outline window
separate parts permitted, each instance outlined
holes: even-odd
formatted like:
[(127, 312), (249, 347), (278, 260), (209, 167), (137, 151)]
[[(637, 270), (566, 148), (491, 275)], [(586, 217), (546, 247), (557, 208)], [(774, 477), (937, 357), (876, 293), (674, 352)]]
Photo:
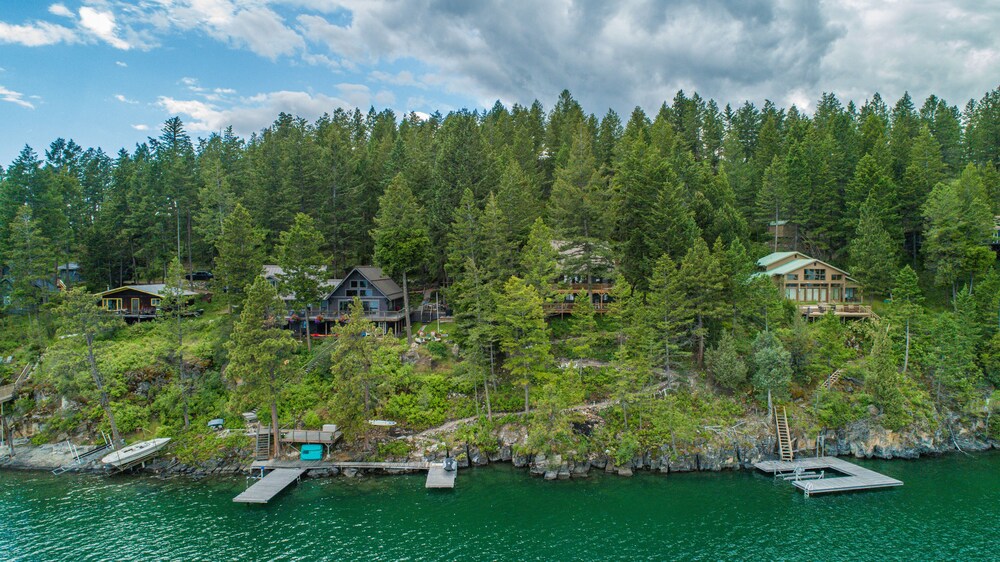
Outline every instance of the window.
[(798, 279), (798, 274), (791, 273), (793, 274), (786, 274), (785, 278), (786, 278), (787, 281), (797, 281)]
[(122, 299), (118, 298), (111, 298), (107, 299), (104, 299), (104, 307), (109, 311), (119, 311), (122, 307)]
[(826, 274), (825, 269), (804, 269), (804, 276), (806, 280), (817, 281), (821, 281), (826, 279)]
[(367, 288), (368, 285), (366, 280), (353, 280), (351, 281), (350, 282), (349, 287), (354, 288)]
[(338, 304), (338, 308), (339, 312), (343, 313), (347, 313), (350, 309), (351, 301), (345, 300), (340, 300)]
[(831, 276), (831, 280), (837, 281), (842, 280), (843, 276), (842, 274), (832, 274)]
[(151, 298), (150, 300), (151, 306), (155, 307), (159, 307), (161, 303), (161, 299), (157, 298)]

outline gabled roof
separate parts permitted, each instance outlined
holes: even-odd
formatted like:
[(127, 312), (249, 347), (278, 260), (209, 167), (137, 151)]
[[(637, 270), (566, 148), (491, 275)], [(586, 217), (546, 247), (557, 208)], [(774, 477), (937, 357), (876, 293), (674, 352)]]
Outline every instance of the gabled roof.
[(847, 271), (817, 259), (813, 258), (805, 257), (788, 262), (765, 272), (760, 272), (772, 276), (783, 275), (807, 266), (816, 264), (820, 264), (826, 268), (833, 270), (842, 274), (849, 280), (854, 281), (849, 275)]
[(797, 259), (765, 272), (771, 275), (782, 275), (806, 266), (816, 261), (812, 259)]
[(388, 299), (392, 300), (403, 297), (403, 290), (395, 281), (386, 275), (380, 268), (373, 266), (357, 266), (348, 273), (343, 279), (338, 281), (330, 290), (326, 298), (329, 299), (342, 283), (349, 279), (354, 272), (357, 272)]
[[(161, 298), (165, 297), (164, 291), (167, 286), (164, 284), (141, 284), (137, 285), (127, 285), (105, 291), (97, 294), (98, 297), (103, 297), (118, 292), (128, 290), (132, 290), (148, 294), (152, 296)], [(182, 296), (197, 296), (198, 293), (183, 289)]]
[(788, 251), (786, 252), (775, 252), (765, 256), (757, 260), (757, 265), (766, 268), (772, 264), (792, 256), (798, 255), (804, 258), (807, 257), (799, 252)]
[(386, 298), (391, 299), (399, 298), (403, 296), (403, 290), (395, 281), (386, 275), (380, 268), (373, 266), (359, 266), (354, 268), (382, 293)]

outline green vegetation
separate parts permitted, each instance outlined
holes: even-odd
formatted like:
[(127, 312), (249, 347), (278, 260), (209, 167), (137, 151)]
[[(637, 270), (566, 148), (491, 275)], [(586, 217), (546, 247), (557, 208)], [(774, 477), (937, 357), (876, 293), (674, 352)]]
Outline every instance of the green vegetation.
[[(400, 120), (390, 111), (337, 111), (312, 123), (282, 113), (271, 127), (245, 141), (227, 131), (193, 143), (177, 117), (166, 121), (158, 137), (113, 157), (57, 138), (41, 158), (28, 146), (0, 175), (1, 353), (1, 382), (9, 382), (25, 364), (42, 360), (34, 384), (40, 398), (16, 401), (12, 416), (44, 419), (43, 441), (76, 431), (171, 435), (181, 456), (198, 463), (213, 452), (240, 447), (203, 431), (206, 420), (221, 416), (237, 428), (243, 411), (254, 410), (272, 428), (339, 423), (351, 440), (369, 435), (368, 418), (391, 418), (408, 430), (423, 430), (456, 418), (477, 417), (456, 435), (489, 451), (505, 424), (527, 430), (519, 451), (574, 455), (607, 450), (618, 464), (665, 445), (675, 455), (696, 450), (776, 402), (786, 405), (809, 432), (868, 420), (894, 430), (951, 427), (954, 415), (996, 431), (991, 401), (1000, 378), (1000, 275), (989, 241), (1000, 202), (998, 89), (964, 111), (932, 96), (918, 109), (907, 94), (890, 107), (877, 95), (860, 106), (824, 94), (812, 115), (771, 105), (724, 106), (681, 91), (652, 117), (637, 107), (624, 124), (618, 114), (588, 115), (567, 91), (548, 114), (539, 104)], [(447, 339), (424, 344), (380, 334), (360, 298), (325, 343), (298, 342), (284, 319), (322, 300), (319, 282), (372, 262), (403, 283), (404, 312), (439, 289), (454, 317)], [(831, 264), (851, 266), (879, 318), (850, 324), (833, 315), (806, 321), (755, 264), (780, 241), (766, 227), (772, 222), (796, 226), (794, 246)], [(124, 326), (96, 305), (93, 291), (142, 280), (167, 284), (160, 321)], [(62, 291), (57, 264), (80, 261), (86, 281)], [(388, 458), (406, 454), (400, 444), (383, 442), (366, 453)], [(284, 268), (277, 290), (261, 276), (264, 261)], [(212, 267), (216, 278), (208, 283), (183, 281), (184, 272)], [(183, 291), (194, 287), (213, 300), (186, 307)], [(826, 390), (821, 384), (839, 370), (844, 382)]]

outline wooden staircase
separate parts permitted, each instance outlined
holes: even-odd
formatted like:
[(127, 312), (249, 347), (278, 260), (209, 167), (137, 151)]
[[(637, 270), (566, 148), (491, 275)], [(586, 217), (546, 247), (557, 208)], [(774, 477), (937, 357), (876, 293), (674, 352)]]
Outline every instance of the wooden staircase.
[(840, 379), (843, 371), (843, 369), (838, 369), (831, 374), (821, 385), (825, 389), (829, 389), (833, 387)]
[(256, 441), (255, 460), (261, 461), (264, 460), (269, 460), (271, 457), (271, 434), (268, 427), (262, 432), (260, 427), (256, 435)]
[(11, 384), (0, 387), (0, 403), (2, 403), (14, 400), (21, 388), (30, 376), (32, 372), (38, 363), (26, 365), (14, 382)]
[(779, 448), (780, 460), (785, 461), (792, 461), (794, 459), (787, 419), (787, 415), (784, 406), (782, 408), (780, 416), (776, 407), (774, 411), (777, 441)]

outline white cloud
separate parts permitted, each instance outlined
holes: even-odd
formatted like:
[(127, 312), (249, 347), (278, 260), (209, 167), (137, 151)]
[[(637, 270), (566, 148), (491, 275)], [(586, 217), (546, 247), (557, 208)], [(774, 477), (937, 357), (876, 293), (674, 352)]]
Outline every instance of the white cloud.
[(124, 41), (116, 35), (116, 19), (114, 13), (110, 11), (100, 11), (85, 5), (79, 9), (80, 21), (80, 27), (86, 30), (98, 38), (104, 41), (113, 47), (122, 50), (127, 50), (131, 48), (128, 42)]
[[(159, 98), (157, 104), (169, 114), (182, 116), (189, 131), (202, 132), (219, 131), (231, 125), (238, 134), (247, 135), (270, 125), (281, 111), (310, 120), (314, 120), (323, 114), (331, 112), (338, 107), (348, 109), (357, 106), (342, 98), (299, 91), (277, 91), (257, 94), (249, 97), (240, 98), (229, 103), (175, 98), (163, 95)], [(360, 94), (360, 89), (350, 88), (345, 89), (354, 95)]]
[(120, 67), (124, 68), (128, 67), (127, 63), (126, 63), (122, 61), (116, 61), (115, 64)]
[(134, 130), (141, 131), (147, 131), (151, 128), (148, 125), (144, 124), (132, 124), (131, 126)]
[(183, 30), (197, 30), (237, 48), (246, 48), (254, 53), (272, 60), (303, 50), (305, 43), (297, 32), (286, 25), (283, 18), (260, 2), (241, 0), (188, 0), (180, 2), (162, 2), (166, 25)]
[(140, 103), (136, 101), (128, 98), (122, 94), (117, 94), (113, 97), (120, 102), (128, 104), (137, 104)]
[(74, 18), (74, 13), (64, 5), (60, 3), (56, 3), (49, 6), (48, 10), (51, 14), (62, 17), (70, 18)]
[(391, 74), (383, 71), (376, 70), (369, 73), (369, 78), (373, 80), (399, 86), (403, 86), (423, 88), (428, 87), (425, 83), (417, 79), (412, 71), (404, 70), (395, 74)]
[(50, 45), (61, 43), (76, 43), (78, 39), (74, 31), (66, 27), (46, 22), (38, 22), (22, 25), (16, 25), (0, 22), (0, 43), (12, 43), (30, 47)]
[(3, 86), (0, 86), (0, 101), (12, 103), (28, 109), (34, 109), (35, 107), (33, 104), (23, 99), (24, 98), (24, 94), (9, 89)]

